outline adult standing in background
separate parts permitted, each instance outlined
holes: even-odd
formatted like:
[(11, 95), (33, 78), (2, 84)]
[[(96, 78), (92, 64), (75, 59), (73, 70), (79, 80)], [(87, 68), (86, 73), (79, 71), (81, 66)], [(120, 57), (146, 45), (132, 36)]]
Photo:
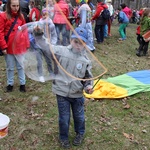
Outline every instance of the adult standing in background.
[(104, 19), (101, 14), (104, 9), (106, 8), (106, 9), (108, 8), (106, 4), (103, 3), (103, 0), (97, 0), (97, 4), (95, 14), (93, 15), (92, 20), (93, 20), (97, 21), (95, 23), (95, 27), (94, 31), (95, 29), (95, 34), (97, 41), (98, 44), (103, 43), (104, 39), (104, 28), (107, 23), (107, 20)]
[(35, 0), (34, 5), (30, 13), (29, 17), (29, 21), (32, 22), (39, 21), (41, 18), (41, 14), (40, 10), (41, 6), (40, 3), (42, 2), (38, 1), (36, 1)]
[[(7, 76), (7, 86), (6, 91), (8, 92), (12, 92), (14, 83), (14, 76), (15, 64), (16, 66), (20, 83), (20, 88), (18, 89), (22, 92), (26, 92), (25, 85), (26, 82), (25, 75), (24, 71), (18, 60), (20, 59), (22, 60), (21, 50), (23, 50), (23, 48), (23, 46), (26, 51), (27, 39), (18, 39), (19, 41), (19, 43), (22, 47), (22, 48), (20, 51), (20, 46), (16, 44), (15, 46), (14, 41), (19, 26), (21, 26), (25, 24), (25, 20), (23, 15), (20, 10), (19, 0), (8, 0), (7, 3), (5, 12), (0, 13), (0, 38), (0, 48), (1, 48), (3, 53), (5, 56)], [(13, 31), (11, 31), (11, 32), (8, 39), (6, 41), (6, 36), (7, 36), (10, 29), (11, 27), (12, 29), (12, 23), (14, 23)], [(17, 55), (18, 59), (16, 57)]]
[[(57, 0), (57, 2), (54, 6), (54, 15), (53, 22), (54, 22), (57, 34), (57, 44), (61, 45), (65, 45), (63, 46), (67, 45), (66, 39), (65, 35), (66, 37), (66, 25), (68, 20), (67, 19), (69, 15), (69, 7), (65, 0)], [(60, 36), (60, 34), (61, 32), (62, 36), (61, 38)], [(62, 37), (62, 41), (61, 40)]]

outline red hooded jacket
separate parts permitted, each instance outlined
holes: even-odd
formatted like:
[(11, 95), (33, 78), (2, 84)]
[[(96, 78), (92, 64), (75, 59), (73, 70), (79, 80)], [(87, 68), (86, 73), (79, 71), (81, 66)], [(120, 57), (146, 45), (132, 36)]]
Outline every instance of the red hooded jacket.
[[(17, 38), (16, 42), (13, 41), (16, 39), (16, 36), (18, 32), (18, 27), (23, 25), (24, 23), (25, 25), (25, 20), (22, 18), (18, 17), (17, 21), (13, 29), (10, 34), (7, 42), (5, 41), (5, 37), (8, 33), (9, 30), (11, 26), (14, 21), (17, 14), (12, 14), (13, 17), (10, 19), (7, 18), (7, 16), (6, 12), (2, 12), (1, 14), (0, 12), (0, 38), (1, 36), (0, 41), (0, 46), (1, 50), (7, 49), (7, 54), (21, 54), (22, 52), (22, 51), (26, 50), (27, 47), (29, 47), (29, 43), (27, 34), (23, 34)], [(21, 50), (20, 48), (21, 46)]]
[(95, 14), (93, 15), (92, 20), (95, 20), (99, 17), (101, 13), (104, 9), (105, 7), (107, 10), (108, 6), (107, 5), (101, 2), (100, 1), (97, 5)]

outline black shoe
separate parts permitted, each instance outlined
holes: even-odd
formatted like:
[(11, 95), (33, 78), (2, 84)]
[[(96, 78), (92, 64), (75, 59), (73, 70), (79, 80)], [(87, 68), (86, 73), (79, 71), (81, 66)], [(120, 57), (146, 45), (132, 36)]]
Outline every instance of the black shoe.
[(25, 85), (20, 85), (20, 90), (19, 88), (20, 92), (26, 92)]
[(70, 144), (69, 140), (59, 140), (61, 147), (65, 149), (69, 149), (71, 147)]
[(79, 134), (77, 134), (73, 142), (73, 145), (76, 146), (80, 145), (83, 141), (84, 137), (83, 135)]
[(13, 88), (13, 86), (12, 85), (8, 85), (6, 88), (6, 92), (12, 92)]
[(137, 51), (136, 54), (138, 57), (141, 57), (141, 52), (139, 51)]

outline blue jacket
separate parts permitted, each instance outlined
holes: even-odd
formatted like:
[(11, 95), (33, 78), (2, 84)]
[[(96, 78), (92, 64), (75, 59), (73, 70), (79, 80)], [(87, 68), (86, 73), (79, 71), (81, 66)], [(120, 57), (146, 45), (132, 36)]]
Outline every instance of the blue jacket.
[(120, 11), (118, 15), (118, 22), (121, 23), (129, 23), (129, 20), (126, 14), (122, 11)]

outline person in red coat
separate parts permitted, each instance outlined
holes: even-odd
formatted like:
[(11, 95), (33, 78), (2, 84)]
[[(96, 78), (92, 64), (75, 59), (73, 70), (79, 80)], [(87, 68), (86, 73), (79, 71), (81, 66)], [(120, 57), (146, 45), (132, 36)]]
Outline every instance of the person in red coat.
[(29, 15), (29, 21), (32, 22), (39, 21), (40, 20), (42, 16), (40, 10), (40, 1), (36, 1), (35, 0), (34, 5)]
[(95, 13), (92, 18), (91, 20), (93, 20), (91, 21), (95, 20), (95, 30), (94, 28), (95, 34), (97, 41), (98, 44), (103, 43), (104, 39), (104, 27), (107, 23), (107, 20), (104, 19), (101, 14), (104, 9), (108, 9), (108, 6), (102, 2), (104, 1), (102, 0), (97, 0), (97, 4)]
[[(57, 0), (57, 2), (54, 6), (54, 15), (53, 22), (55, 25), (55, 27), (57, 35), (57, 44), (61, 45), (65, 45), (63, 46), (67, 45), (66, 38), (66, 25), (68, 21), (68, 19), (67, 19), (69, 16), (69, 7), (65, 0)], [(61, 41), (60, 32), (62, 35), (62, 39)]]
[[(15, 64), (16, 66), (20, 83), (20, 88), (19, 88), (21, 92), (26, 92), (25, 85), (26, 82), (25, 75), (23, 68), (23, 67), (20, 63), (22, 62), (18, 60), (23, 60), (23, 55), (22, 55), (26, 49), (28, 45), (28, 41), (27, 39), (28, 37), (24, 35), (20, 35), (22, 36), (18, 38), (18, 44), (15, 43), (14, 40), (18, 32), (18, 28), (26, 23), (23, 15), (20, 10), (19, 0), (8, 0), (7, 2), (6, 11), (1, 13), (0, 14), (0, 38), (0, 47), (5, 57), (6, 64), (7, 78), (7, 86), (6, 90), (7, 92), (11, 92), (13, 90), (14, 80), (14, 74)], [(12, 24), (16, 18), (17, 17), (18, 17), (16, 22), (11, 32), (7, 41), (5, 39), (6, 35), (7, 35), (10, 28), (11, 28)]]

